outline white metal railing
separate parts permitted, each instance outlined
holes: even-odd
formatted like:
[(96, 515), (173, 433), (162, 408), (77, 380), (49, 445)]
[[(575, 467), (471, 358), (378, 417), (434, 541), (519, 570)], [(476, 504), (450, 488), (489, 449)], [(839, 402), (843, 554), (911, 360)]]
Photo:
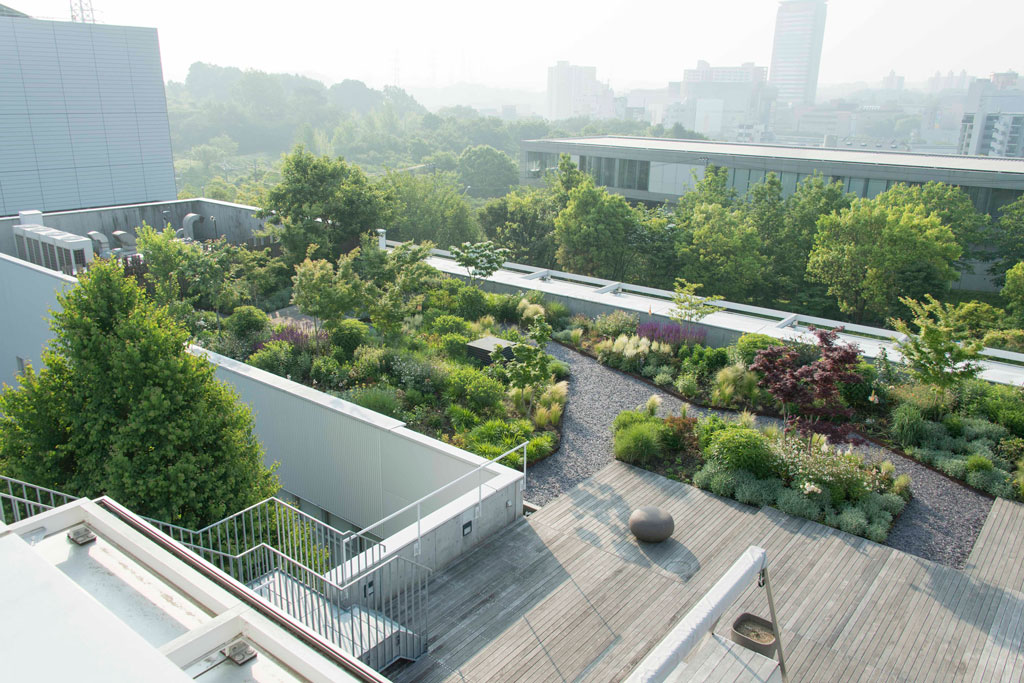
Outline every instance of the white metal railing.
[(4, 476), (0, 476), (0, 522), (7, 523), (19, 521), (79, 499), (78, 497)]
[[(422, 536), (422, 504), (430, 498), (475, 475), (482, 478), (482, 470), (489, 466), (502, 460), (518, 451), (522, 450), (523, 480), (523, 491), (525, 492), (527, 461), (527, 450), (528, 442), (524, 442), (493, 459), (489, 459), (473, 470), (457, 478), (417, 500), (347, 538), (344, 543), (361, 541), (364, 545), (372, 540), (365, 535), (403, 514), (415, 509), (416, 513), (416, 540), (414, 546), (414, 555), (419, 556), (421, 549), (420, 545)], [(362, 558), (347, 554), (355, 566), (348, 574), (355, 576), (372, 565), (374, 557), (365, 562)], [(478, 500), (475, 510), (475, 517), (480, 516), (485, 481), (481, 479), (477, 486)]]

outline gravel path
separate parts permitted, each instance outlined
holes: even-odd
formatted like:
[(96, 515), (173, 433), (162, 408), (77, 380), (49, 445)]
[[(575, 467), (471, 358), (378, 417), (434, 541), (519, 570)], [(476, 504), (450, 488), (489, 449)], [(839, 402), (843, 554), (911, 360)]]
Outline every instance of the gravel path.
[[(601, 365), (594, 360), (553, 342), (548, 348), (550, 354), (570, 365), (569, 397), (563, 420), (561, 447), (557, 453), (528, 470), (526, 500), (542, 506), (589, 477), (613, 460), (611, 431), (612, 422), (618, 413), (645, 403), (652, 394), (659, 394), (663, 400), (659, 414), (678, 414), (682, 401), (648, 384)], [(913, 497), (893, 527), (887, 544), (891, 547), (956, 568), (962, 569), (992, 505), (991, 500), (909, 459), (873, 444), (856, 447), (869, 460), (890, 459), (898, 472), (911, 475)], [(715, 412), (727, 417), (734, 413), (691, 406), (687, 414), (697, 416)], [(758, 424), (765, 425), (781, 422), (773, 418), (757, 417)]]

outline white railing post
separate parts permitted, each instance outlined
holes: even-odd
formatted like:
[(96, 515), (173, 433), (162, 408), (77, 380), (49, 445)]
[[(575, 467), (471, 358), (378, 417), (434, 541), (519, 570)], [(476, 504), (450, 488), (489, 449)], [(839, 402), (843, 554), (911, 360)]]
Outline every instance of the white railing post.
[(475, 512), (475, 517), (480, 517), (482, 513), (482, 490), (483, 482), (482, 469), (478, 469), (478, 501)]
[(414, 549), (414, 556), (419, 556), (421, 552), (421, 503), (417, 502), (416, 508), (417, 512), (417, 540)]
[(523, 466), (523, 482), (522, 491), (525, 498), (526, 486), (527, 457), (527, 448), (528, 442), (524, 442), (522, 445), (523, 455), (522, 454)]

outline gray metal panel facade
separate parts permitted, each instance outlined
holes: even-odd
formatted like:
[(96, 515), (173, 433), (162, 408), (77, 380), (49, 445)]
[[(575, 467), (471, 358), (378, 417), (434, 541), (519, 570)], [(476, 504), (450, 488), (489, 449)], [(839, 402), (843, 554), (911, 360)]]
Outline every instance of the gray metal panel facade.
[(0, 17), (0, 215), (15, 215), (18, 211), (36, 209), (48, 211), (176, 199), (170, 136), (157, 33), (155, 29)]

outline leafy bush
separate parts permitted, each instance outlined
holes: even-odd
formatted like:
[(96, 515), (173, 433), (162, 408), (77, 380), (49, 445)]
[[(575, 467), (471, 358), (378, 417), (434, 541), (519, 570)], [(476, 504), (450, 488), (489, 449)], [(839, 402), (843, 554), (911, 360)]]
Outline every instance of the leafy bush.
[(438, 342), (439, 347), (448, 358), (461, 359), (466, 357), (469, 338), (464, 335), (456, 333), (448, 333), (441, 336)]
[(758, 376), (755, 372), (748, 370), (742, 365), (737, 364), (720, 369), (715, 377), (711, 398), (714, 405), (729, 406), (745, 404), (756, 406), (761, 402), (761, 390), (758, 385)]
[(890, 435), (896, 443), (905, 448), (919, 444), (924, 434), (924, 421), (920, 409), (912, 403), (902, 403), (894, 409), (891, 416)]
[(1003, 470), (992, 468), (985, 470), (968, 471), (966, 478), (967, 483), (992, 495), (1005, 498), (1014, 498), (1011, 476)]
[(253, 344), (269, 331), (269, 318), (266, 313), (256, 307), (247, 305), (238, 307), (228, 316), (223, 321), (224, 328), (236, 338), (241, 341), (247, 341)]
[(701, 450), (706, 452), (714, 435), (723, 430), (730, 428), (729, 424), (716, 414), (711, 414), (699, 419), (696, 426), (696, 432)]
[(782, 466), (793, 480), (793, 486), (814, 486), (824, 491), (828, 491), (832, 504), (839, 505), (845, 500), (858, 501), (876, 485), (874, 474), (865, 469), (859, 456), (849, 452), (842, 452), (823, 444), (809, 448), (805, 442), (794, 438), (782, 438), (772, 444), (772, 448), (777, 455)]
[(706, 383), (720, 370), (729, 364), (729, 356), (726, 349), (717, 349), (698, 345), (692, 347), (680, 346), (680, 357), (682, 357), (684, 349), (690, 349), (682, 364), (682, 373), (695, 375), (699, 382)]
[(705, 453), (708, 460), (717, 460), (731, 469), (745, 469), (758, 478), (765, 478), (777, 476), (783, 473), (779, 459), (770, 447), (765, 437), (755, 430), (738, 427), (720, 431), (712, 436)]
[(765, 349), (777, 346), (785, 346), (784, 342), (768, 335), (756, 333), (744, 333), (737, 341), (735, 346), (739, 357), (745, 367), (749, 367), (753, 363), (758, 352)]
[(391, 387), (384, 385), (360, 388), (347, 391), (343, 395), (344, 399), (378, 413), (394, 418), (399, 418), (401, 414), (401, 403), (395, 390)]
[(952, 390), (953, 398), (953, 407), (958, 414), (971, 417), (986, 416), (987, 412), (985, 406), (986, 401), (991, 391), (991, 385), (983, 379), (967, 379), (954, 386)]
[(636, 332), (639, 320), (639, 316), (622, 310), (616, 310), (607, 314), (599, 315), (595, 320), (593, 326), (594, 330), (599, 334), (606, 337), (615, 338), (621, 335), (632, 335)]
[(627, 426), (615, 432), (613, 449), (616, 459), (631, 464), (643, 466), (652, 464), (664, 456), (664, 448), (662, 440), (662, 427), (658, 421), (648, 419)]
[(838, 525), (841, 530), (848, 533), (859, 536), (863, 536), (867, 530), (869, 523), (868, 517), (864, 511), (854, 505), (849, 505), (842, 508), (838, 516)]
[(488, 313), (489, 307), (487, 299), (484, 293), (476, 287), (468, 286), (460, 290), (456, 296), (456, 302), (455, 309), (458, 315), (467, 320), (476, 320)]
[(891, 489), (892, 493), (899, 496), (905, 500), (909, 498), (911, 491), (911, 477), (907, 474), (901, 474), (894, 479)]
[(527, 448), (527, 456), (528, 464), (532, 464), (541, 460), (552, 454), (557, 444), (555, 434), (551, 432), (546, 432), (530, 438)]
[(463, 386), (464, 398), (469, 407), (477, 411), (488, 411), (496, 407), (502, 400), (505, 390), (501, 383), (483, 373), (472, 374), (470, 380)]
[(529, 442), (533, 437), (533, 426), (529, 420), (516, 420), (507, 422), (499, 419), (491, 419), (477, 426), (463, 437), (464, 447), (473, 452), (483, 456), (492, 458), (524, 442)]
[(390, 369), (395, 355), (390, 349), (363, 345), (355, 350), (349, 378), (352, 382), (361, 383), (370, 383), (378, 381), (386, 375)]
[(665, 369), (664, 365), (654, 377), (654, 383), (658, 386), (662, 387), (671, 385), (673, 382), (673, 377), (671, 369)]
[(1003, 426), (1016, 436), (1024, 436), (1024, 396), (1020, 387), (1012, 387), (1004, 385), (991, 385), (984, 401), (984, 408), (987, 418)]
[(488, 312), (496, 318), (500, 323), (514, 323), (519, 321), (519, 314), (517, 309), (522, 296), (513, 294), (486, 294), (487, 302)]
[(791, 488), (786, 488), (779, 492), (777, 500), (777, 505), (780, 510), (791, 515), (817, 521), (821, 518), (822, 510), (821, 504), (799, 490)]
[(467, 431), (479, 424), (479, 417), (471, 410), (456, 403), (451, 403), (447, 408), (445, 412), (455, 429), (459, 431)]
[(664, 428), (663, 436), (665, 448), (671, 453), (678, 453), (685, 457), (701, 458), (702, 456), (695, 429), (697, 422), (696, 418), (669, 416), (664, 419)]
[(626, 410), (619, 413), (613, 421), (613, 432), (617, 432), (630, 426), (637, 423), (649, 421), (650, 417), (644, 412), (637, 410)]
[(1024, 352), (1024, 330), (1016, 329), (1010, 330), (991, 330), (986, 333), (982, 340), (983, 344), (987, 347), (995, 348), (1018, 353)]
[(568, 364), (560, 360), (555, 359), (550, 361), (548, 367), (556, 381), (562, 381), (568, 379), (570, 375), (570, 368)]
[(923, 383), (897, 385), (891, 389), (891, 395), (898, 402), (912, 405), (917, 408), (923, 418), (931, 420), (940, 420), (949, 410), (954, 401), (953, 395), (948, 391)]
[(468, 337), (470, 333), (470, 324), (464, 319), (454, 315), (442, 315), (433, 320), (430, 326), (431, 330), (439, 335), (457, 334)]
[(338, 381), (338, 377), (341, 367), (337, 360), (330, 356), (321, 356), (313, 359), (310, 376), (314, 383), (321, 387), (326, 387), (336, 385)]
[(757, 479), (752, 476), (744, 480), (737, 476), (735, 496), (739, 502), (760, 507), (775, 504), (778, 497), (785, 488), (781, 479), (775, 478)]
[(691, 373), (682, 373), (676, 379), (674, 385), (677, 392), (687, 398), (692, 398), (698, 395), (700, 391), (699, 383), (695, 374)]
[(974, 454), (967, 457), (966, 462), (966, 468), (968, 472), (983, 472), (993, 469), (993, 463), (986, 456)]
[(545, 316), (545, 310), (543, 306), (539, 304), (530, 303), (528, 299), (524, 298), (520, 303), (517, 308), (521, 320), (523, 324), (528, 325), (539, 317)]
[(280, 340), (267, 342), (247, 359), (247, 364), (283, 377), (288, 376), (292, 361), (293, 346), (288, 342)]
[(953, 456), (952, 457), (942, 458), (936, 461), (935, 466), (950, 477), (961, 480), (965, 480), (968, 472), (966, 459)]
[(352, 359), (356, 349), (365, 344), (370, 330), (367, 325), (355, 319), (343, 319), (338, 321), (329, 323), (327, 327), (329, 342), (332, 348), (332, 352), (336, 360), (341, 363)]
[(974, 441), (980, 439), (986, 439), (990, 441), (994, 444), (997, 443), (1008, 435), (1007, 427), (978, 418), (966, 418), (962, 420), (962, 437), (968, 441)]
[(561, 327), (569, 319), (570, 313), (568, 306), (561, 302), (557, 301), (545, 301), (543, 304), (548, 322), (554, 327)]
[(861, 413), (872, 412), (877, 405), (873, 402), (879, 399), (874, 387), (877, 377), (877, 370), (869, 363), (861, 361), (854, 372), (861, 377), (859, 382), (840, 383), (840, 394), (845, 404)]
[(708, 487), (711, 491), (717, 495), (730, 498), (735, 495), (736, 483), (736, 476), (734, 470), (724, 469), (719, 469), (714, 471), (710, 479)]

